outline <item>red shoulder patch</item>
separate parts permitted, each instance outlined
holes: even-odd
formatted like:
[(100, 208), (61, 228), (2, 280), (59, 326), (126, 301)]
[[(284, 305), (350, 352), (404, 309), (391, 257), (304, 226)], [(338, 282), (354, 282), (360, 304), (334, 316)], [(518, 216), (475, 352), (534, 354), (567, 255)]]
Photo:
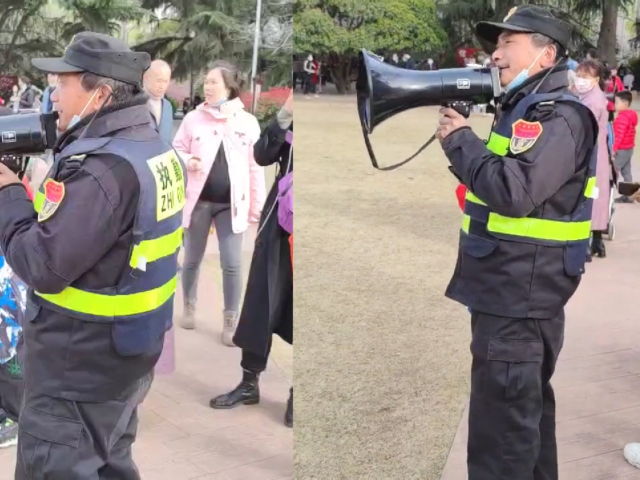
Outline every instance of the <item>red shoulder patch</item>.
[(65, 187), (63, 183), (55, 181), (51, 179), (47, 179), (43, 185), (44, 195), (44, 200), (41, 208), (38, 214), (38, 221), (43, 222), (52, 216), (57, 210), (65, 196)]
[(510, 143), (510, 150), (515, 154), (520, 154), (530, 149), (541, 135), (543, 131), (542, 123), (538, 122), (529, 122), (521, 119), (515, 122), (512, 126), (512, 137)]

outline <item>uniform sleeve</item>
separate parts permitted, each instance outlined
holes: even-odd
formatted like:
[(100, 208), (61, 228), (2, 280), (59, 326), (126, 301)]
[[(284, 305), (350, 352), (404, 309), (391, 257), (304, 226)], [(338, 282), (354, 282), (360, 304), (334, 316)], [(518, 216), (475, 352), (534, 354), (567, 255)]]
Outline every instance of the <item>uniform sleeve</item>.
[(559, 103), (554, 109), (534, 110), (524, 120), (541, 122), (543, 131), (530, 149), (514, 157), (497, 155), (488, 150), (484, 142), (469, 128), (460, 129), (450, 134), (442, 143), (443, 149), (453, 168), (465, 185), (494, 211), (499, 214), (512, 217), (525, 217), (558, 191), (576, 172), (576, 156), (585, 154), (589, 147), (585, 142), (589, 141), (592, 148), (594, 140), (593, 134), (586, 131), (583, 120), (575, 107)]
[(93, 267), (115, 244), (119, 235), (114, 214), (114, 209), (100, 183), (91, 175), (82, 169), (64, 181), (65, 194), (54, 214), (40, 223), (23, 186), (10, 186), (0, 190), (0, 246), (9, 264), (18, 276), (29, 286), (39, 292), (49, 294), (59, 293)]

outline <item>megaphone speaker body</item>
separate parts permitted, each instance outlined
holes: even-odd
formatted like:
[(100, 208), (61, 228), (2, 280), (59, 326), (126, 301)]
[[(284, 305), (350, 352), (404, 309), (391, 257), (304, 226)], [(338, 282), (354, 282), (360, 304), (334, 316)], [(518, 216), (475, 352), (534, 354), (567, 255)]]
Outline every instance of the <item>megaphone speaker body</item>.
[(466, 106), (467, 112), (470, 105), (488, 103), (501, 94), (498, 68), (460, 68), (431, 71), (410, 70), (387, 64), (364, 49), (360, 54), (360, 62), (356, 87), (358, 98), (358, 108), (361, 124), (368, 134), (373, 132), (374, 128), (387, 119), (409, 109), (426, 106), (450, 106), (461, 112), (457, 107)]

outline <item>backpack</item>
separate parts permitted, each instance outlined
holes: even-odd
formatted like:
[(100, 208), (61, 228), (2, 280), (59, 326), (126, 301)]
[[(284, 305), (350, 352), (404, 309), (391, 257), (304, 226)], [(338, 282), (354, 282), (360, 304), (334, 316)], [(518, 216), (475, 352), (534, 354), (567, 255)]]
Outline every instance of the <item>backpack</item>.
[(289, 171), (291, 167), (293, 146), (292, 148), (293, 135), (291, 131), (287, 131), (287, 141), (291, 146), (289, 154), (289, 158), (287, 167), (285, 171), (288, 172), (278, 181), (278, 219), (281, 227), (290, 234), (293, 234), (293, 172)]

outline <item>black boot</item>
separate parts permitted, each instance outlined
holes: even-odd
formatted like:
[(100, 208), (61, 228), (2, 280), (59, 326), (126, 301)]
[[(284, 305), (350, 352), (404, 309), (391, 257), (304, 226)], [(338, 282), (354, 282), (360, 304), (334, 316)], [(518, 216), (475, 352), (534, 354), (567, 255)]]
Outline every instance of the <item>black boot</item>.
[(602, 258), (606, 258), (606, 251), (604, 241), (602, 237), (602, 232), (598, 231), (594, 231), (592, 239), (591, 252), (592, 256)]
[(284, 422), (285, 426), (290, 427), (288, 428), (293, 428), (293, 388), (291, 388), (290, 391), (290, 396), (287, 403), (287, 407), (285, 415)]
[(243, 378), (241, 382), (235, 389), (228, 393), (213, 398), (210, 402), (210, 407), (214, 409), (229, 409), (234, 408), (240, 405), (254, 405), (258, 404), (260, 400), (259, 383), (259, 374), (249, 371), (243, 370)]

